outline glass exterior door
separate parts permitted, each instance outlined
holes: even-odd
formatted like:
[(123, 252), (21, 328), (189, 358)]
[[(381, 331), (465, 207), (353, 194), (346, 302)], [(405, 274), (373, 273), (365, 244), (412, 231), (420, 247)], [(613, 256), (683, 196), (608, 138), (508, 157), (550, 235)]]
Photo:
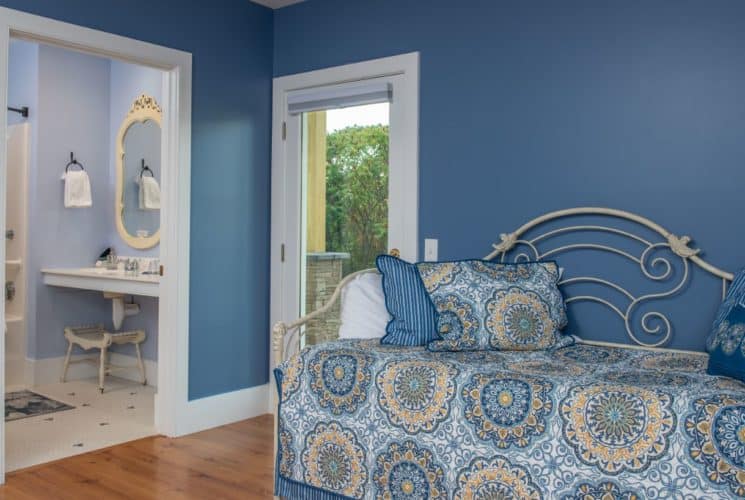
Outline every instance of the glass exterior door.
[[(301, 209), (300, 240), (300, 315), (316, 310), (327, 302), (338, 284), (349, 273), (373, 267), (376, 256), (387, 251), (389, 231), (389, 102), (301, 113), (300, 117)], [(305, 340), (308, 345), (337, 339), (339, 324), (339, 309), (338, 304), (332, 314), (307, 326)]]

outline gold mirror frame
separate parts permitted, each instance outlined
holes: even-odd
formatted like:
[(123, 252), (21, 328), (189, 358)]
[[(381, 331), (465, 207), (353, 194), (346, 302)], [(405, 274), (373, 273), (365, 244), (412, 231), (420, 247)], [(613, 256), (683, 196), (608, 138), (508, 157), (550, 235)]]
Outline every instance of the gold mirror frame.
[(143, 123), (147, 121), (153, 121), (162, 128), (161, 110), (155, 99), (143, 93), (134, 102), (128, 114), (124, 120), (118, 132), (116, 146), (116, 191), (114, 212), (117, 231), (123, 240), (130, 246), (136, 249), (147, 249), (156, 246), (160, 240), (160, 228), (152, 235), (145, 237), (140, 237), (129, 234), (124, 224), (124, 157), (125, 153), (124, 142), (127, 133), (130, 127), (137, 123)]

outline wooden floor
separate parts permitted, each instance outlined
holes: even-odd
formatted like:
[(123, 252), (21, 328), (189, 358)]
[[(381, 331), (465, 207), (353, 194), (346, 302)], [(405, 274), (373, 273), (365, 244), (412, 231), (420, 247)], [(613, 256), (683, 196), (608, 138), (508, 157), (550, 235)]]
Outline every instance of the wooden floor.
[(69, 499), (73, 500), (96, 499), (255, 499), (272, 497), (273, 418), (270, 414), (176, 439), (152, 437), (34, 467), (9, 474), (6, 479), (6, 485), (0, 487), (0, 499)]

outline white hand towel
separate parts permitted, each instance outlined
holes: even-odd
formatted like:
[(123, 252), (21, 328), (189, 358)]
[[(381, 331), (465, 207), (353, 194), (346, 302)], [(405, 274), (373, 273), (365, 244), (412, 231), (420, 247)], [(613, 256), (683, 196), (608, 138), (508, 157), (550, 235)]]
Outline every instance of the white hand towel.
[(139, 184), (139, 208), (143, 210), (160, 210), (160, 190), (158, 182), (154, 177), (148, 176), (141, 176)]
[(90, 182), (88, 175), (85, 171), (70, 171), (65, 173), (64, 179), (65, 183), (64, 192), (64, 204), (65, 208), (83, 208), (92, 206), (92, 200)]

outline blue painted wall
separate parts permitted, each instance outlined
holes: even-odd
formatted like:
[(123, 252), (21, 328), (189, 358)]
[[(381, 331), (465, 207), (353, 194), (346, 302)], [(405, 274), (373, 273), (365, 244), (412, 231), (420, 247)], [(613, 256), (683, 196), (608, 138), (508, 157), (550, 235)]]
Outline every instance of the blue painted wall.
[(133, 0), (125, 2), (101, 2), (94, 0), (0, 0), (0, 5), (191, 52), (193, 56), (192, 170), (189, 395), (193, 399), (266, 383), (268, 379), (269, 206), (272, 51), (272, 11), (245, 0), (185, 1), (178, 4)]
[[(420, 172), (420, 238), (439, 237), (441, 259), (484, 255), (499, 232), (511, 231), (529, 219), (549, 210), (582, 205), (604, 205), (632, 210), (648, 216), (672, 230), (692, 235), (712, 262), (730, 270), (745, 265), (742, 199), (745, 177), (745, 3), (728, 0), (705, 2), (671, 0), (608, 2), (585, 0), (554, 1), (432, 0), (313, 0), (276, 11), (274, 29), (274, 75), (278, 76), (412, 51), (421, 51)], [(668, 304), (676, 326), (674, 347), (701, 348), (716, 305), (718, 284), (695, 272), (692, 290), (676, 304)], [(593, 306), (574, 307), (572, 330), (588, 337), (623, 340), (622, 329), (616, 317)], [(582, 258), (566, 272), (579, 275), (591, 262)], [(611, 271), (640, 274), (615, 261), (605, 264)]]
[[(110, 323), (111, 307), (99, 292), (45, 286), (40, 270), (47, 267), (89, 267), (108, 244), (111, 224), (106, 207), (113, 203), (108, 189), (110, 176), (109, 163), (109, 60), (49, 46), (41, 45), (39, 49), (38, 103), (35, 110), (38, 140), (34, 146), (36, 157), (29, 170), (28, 211), (28, 358), (39, 359), (65, 355), (67, 344), (63, 336), (64, 326), (81, 324)], [(63, 183), (60, 178), (72, 150), (90, 177), (93, 207), (77, 209), (63, 208)]]

